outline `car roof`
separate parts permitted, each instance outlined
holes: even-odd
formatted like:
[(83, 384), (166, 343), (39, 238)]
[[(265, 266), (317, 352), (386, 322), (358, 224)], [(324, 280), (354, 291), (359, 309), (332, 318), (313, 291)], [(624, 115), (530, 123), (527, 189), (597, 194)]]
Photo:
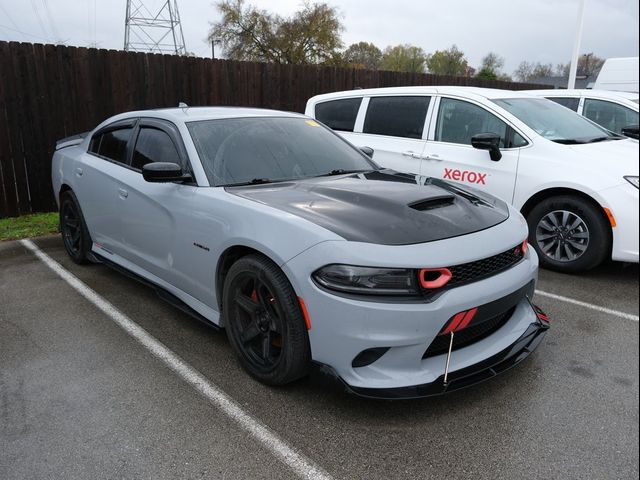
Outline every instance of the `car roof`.
[(404, 87), (387, 87), (381, 88), (359, 89), (335, 92), (315, 96), (310, 99), (314, 102), (319, 102), (331, 99), (359, 96), (392, 95), (427, 95), (432, 94), (459, 95), (478, 99), (483, 98), (488, 99), (507, 98), (530, 97), (530, 94), (524, 93), (516, 91), (476, 87), (456, 86), (406, 86)]
[(120, 114), (110, 118), (107, 123), (132, 118), (142, 117), (163, 119), (179, 123), (195, 121), (231, 118), (262, 117), (304, 117), (304, 115), (298, 113), (267, 109), (239, 107), (187, 107), (167, 108), (133, 111)]
[(630, 100), (637, 100), (640, 94), (628, 92), (594, 89), (546, 89), (544, 90), (531, 90), (526, 92), (536, 95), (540, 95), (544, 96), (551, 95), (559, 97), (562, 96), (573, 96), (580, 95), (616, 99), (621, 100), (625, 99)]

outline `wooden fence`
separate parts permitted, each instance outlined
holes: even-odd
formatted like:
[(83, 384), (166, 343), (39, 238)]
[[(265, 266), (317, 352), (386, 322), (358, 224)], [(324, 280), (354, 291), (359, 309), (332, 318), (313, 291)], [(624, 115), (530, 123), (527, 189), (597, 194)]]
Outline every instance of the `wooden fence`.
[(50, 182), (50, 161), (56, 140), (91, 129), (113, 114), (131, 110), (176, 106), (181, 101), (191, 105), (228, 105), (262, 107), (303, 112), (307, 98), (317, 94), (357, 88), (409, 85), (469, 85), (513, 89), (543, 88), (545, 86), (497, 81), (484, 81), (466, 77), (455, 77), (304, 65), (286, 65), (244, 62), (49, 45), (8, 42), (0, 42), (0, 217), (55, 210), (54, 197)]

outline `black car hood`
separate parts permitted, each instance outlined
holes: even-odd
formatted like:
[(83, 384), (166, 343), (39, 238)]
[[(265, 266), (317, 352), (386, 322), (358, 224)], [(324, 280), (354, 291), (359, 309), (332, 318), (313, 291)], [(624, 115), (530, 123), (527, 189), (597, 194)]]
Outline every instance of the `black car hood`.
[(445, 181), (400, 173), (390, 170), (381, 170), (367, 173), (323, 177), (253, 186), (226, 187), (227, 192), (282, 210), (310, 221), (339, 235), (347, 240), (388, 245), (404, 245), (434, 241), (472, 233), (492, 227), (506, 220), (509, 216), (507, 204), (495, 198), (475, 191), (463, 189)]

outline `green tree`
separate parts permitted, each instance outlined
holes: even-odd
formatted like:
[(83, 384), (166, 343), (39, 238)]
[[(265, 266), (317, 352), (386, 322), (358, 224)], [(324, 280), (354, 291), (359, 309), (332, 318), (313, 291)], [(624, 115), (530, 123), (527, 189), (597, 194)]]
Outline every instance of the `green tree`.
[(372, 43), (366, 42), (361, 42), (350, 45), (342, 54), (343, 61), (353, 67), (375, 70), (380, 67), (382, 59), (382, 51)]
[(428, 56), (426, 64), (430, 73), (441, 75), (446, 75), (459, 76), (466, 75), (467, 71), (468, 63), (462, 51), (458, 49), (456, 45), (452, 45), (449, 49), (445, 50), (437, 51)]
[(488, 80), (494, 80), (499, 79), (502, 74), (501, 70), (504, 65), (504, 58), (493, 52), (489, 52), (488, 54), (483, 57), (480, 68), (476, 74), (476, 78)]
[(407, 44), (388, 47), (384, 51), (379, 69), (391, 71), (398, 71), (416, 73), (424, 73), (427, 56), (422, 48)]
[(298, 64), (321, 63), (334, 58), (336, 51), (343, 46), (340, 35), (343, 29), (337, 10), (324, 3), (304, 3), (301, 9), (292, 16), (287, 18), (262, 10), (250, 5), (246, 5), (245, 0), (223, 0), (216, 4), (222, 16), (220, 21), (212, 25), (208, 38), (221, 44), (227, 57), (234, 60), (259, 61)]

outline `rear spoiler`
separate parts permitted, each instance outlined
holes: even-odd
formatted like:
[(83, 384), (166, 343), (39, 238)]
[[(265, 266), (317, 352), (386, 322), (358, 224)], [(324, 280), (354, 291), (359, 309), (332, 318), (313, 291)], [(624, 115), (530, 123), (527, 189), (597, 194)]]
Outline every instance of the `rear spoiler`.
[(89, 131), (67, 137), (57, 141), (56, 144), (55, 150), (59, 150), (68, 147), (78, 145), (83, 142), (84, 138), (91, 132)]

